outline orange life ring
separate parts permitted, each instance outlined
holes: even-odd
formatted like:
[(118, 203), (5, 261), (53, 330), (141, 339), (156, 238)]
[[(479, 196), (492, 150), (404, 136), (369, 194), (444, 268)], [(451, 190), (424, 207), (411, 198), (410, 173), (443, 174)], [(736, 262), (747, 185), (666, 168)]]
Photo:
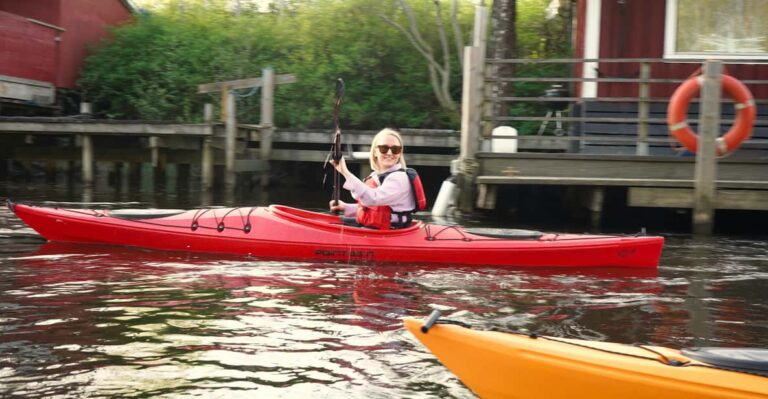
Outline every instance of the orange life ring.
[[(723, 155), (736, 149), (751, 135), (756, 113), (755, 103), (752, 94), (744, 84), (732, 76), (726, 75), (721, 75), (722, 90), (726, 93), (735, 101), (736, 117), (734, 124), (724, 136), (718, 138), (716, 142), (717, 156)], [(687, 113), (690, 101), (698, 94), (704, 77), (700, 75), (687, 80), (677, 88), (670, 100), (667, 113), (667, 121), (670, 133), (685, 147), (692, 152), (697, 152), (698, 136), (687, 124)]]

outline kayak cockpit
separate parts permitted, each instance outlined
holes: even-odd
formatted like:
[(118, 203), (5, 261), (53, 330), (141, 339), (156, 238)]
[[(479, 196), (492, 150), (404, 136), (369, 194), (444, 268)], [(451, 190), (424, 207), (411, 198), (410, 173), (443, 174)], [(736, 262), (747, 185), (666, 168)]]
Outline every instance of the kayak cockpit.
[(392, 235), (397, 235), (420, 229), (424, 223), (420, 221), (413, 221), (409, 226), (402, 228), (390, 230), (380, 230), (361, 227), (347, 226), (341, 223), (339, 216), (310, 211), (305, 210), (282, 205), (271, 205), (266, 209), (274, 215), (280, 218), (312, 227), (317, 227), (327, 229), (351, 231), (359, 231), (366, 234), (383, 235), (383, 236)]
[(106, 214), (111, 217), (122, 219), (135, 220), (156, 219), (174, 216), (187, 212), (186, 210), (168, 209), (116, 209), (107, 211)]
[(685, 356), (703, 363), (709, 364), (718, 367), (768, 376), (768, 349), (754, 348), (702, 347), (682, 349), (681, 353)]
[(539, 240), (545, 233), (537, 231), (520, 229), (494, 228), (464, 228), (464, 231), (471, 234), (487, 237), (508, 239), (517, 240)]

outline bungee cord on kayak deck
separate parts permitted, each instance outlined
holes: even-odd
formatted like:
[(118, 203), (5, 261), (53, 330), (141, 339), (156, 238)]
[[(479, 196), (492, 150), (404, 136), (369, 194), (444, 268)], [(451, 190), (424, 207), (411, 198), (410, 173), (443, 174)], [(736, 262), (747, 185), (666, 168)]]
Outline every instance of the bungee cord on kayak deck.
[[(69, 212), (97, 217), (110, 217), (129, 221), (141, 224), (172, 228), (189, 229), (193, 231), (200, 229), (214, 229), (220, 232), (228, 229), (242, 231), (247, 234), (252, 231), (251, 215), (259, 207), (248, 207), (249, 211), (244, 216), (242, 211), (243, 207), (228, 208), (226, 213), (220, 217), (215, 211), (221, 208), (199, 208), (192, 217), (190, 226), (184, 226), (160, 223), (143, 220), (125, 219), (111, 214), (107, 211), (97, 210), (80, 211), (75, 209), (57, 208)], [(588, 237), (568, 238), (561, 237), (560, 233), (543, 234), (535, 237), (485, 237), (481, 238), (469, 237), (464, 229), (457, 225), (442, 226), (438, 231), (433, 233), (434, 225), (424, 224), (423, 229), (426, 235), (424, 239), (428, 241), (461, 241), (466, 242), (489, 241), (521, 240), (544, 241), (595, 240), (613, 237), (636, 237), (644, 232), (628, 235), (601, 235)], [(233, 211), (238, 211), (242, 227), (229, 227), (225, 225), (224, 221)], [(215, 227), (200, 225), (199, 220), (210, 211), (215, 223)], [(438, 238), (444, 231), (454, 231), (462, 238)], [(354, 231), (354, 227), (338, 224), (343, 227), (349, 227), (349, 230)], [(342, 228), (339, 233), (343, 235), (347, 228)], [(357, 228), (365, 230), (365, 228)]]
[[(82, 211), (74, 209), (56, 208), (66, 211), (77, 214), (87, 215), (97, 217), (109, 217), (128, 221), (140, 224), (150, 225), (171, 228), (187, 229), (188, 228), (195, 232), (198, 229), (214, 229), (221, 232), (227, 229), (239, 230), (248, 233), (252, 230), (252, 226), (250, 219), (252, 213), (258, 207), (250, 207), (247, 215), (243, 216), (243, 212), (238, 212), (243, 208), (238, 207), (227, 210), (229, 211), (220, 217), (216, 213), (214, 208), (202, 208), (197, 210), (193, 216), (190, 226), (177, 225), (160, 223), (143, 220), (138, 220), (121, 218), (100, 210), (94, 210)], [(228, 215), (237, 210), (242, 224), (242, 228), (228, 227), (223, 222)], [(212, 213), (216, 226), (215, 227), (207, 226), (199, 224), (199, 219), (210, 211), (214, 211)]]
[[(216, 230), (220, 232), (224, 231), (227, 228), (224, 223), (225, 218), (231, 213), (237, 210), (242, 223), (242, 229), (236, 229), (241, 230), (246, 233), (250, 233), (252, 227), (250, 220), (251, 213), (257, 208), (255, 207), (250, 207), (250, 209), (244, 218), (243, 215), (240, 211), (241, 207), (232, 208), (223, 215), (220, 221), (216, 214), (215, 209), (212, 213), (214, 217), (214, 221), (216, 222)], [(191, 229), (194, 231), (201, 227), (198, 222), (199, 218), (209, 211), (214, 209), (213, 208), (205, 208), (202, 213), (196, 212), (192, 219)], [(205, 228), (211, 228), (209, 227), (202, 226)], [(231, 226), (230, 229), (234, 229)]]

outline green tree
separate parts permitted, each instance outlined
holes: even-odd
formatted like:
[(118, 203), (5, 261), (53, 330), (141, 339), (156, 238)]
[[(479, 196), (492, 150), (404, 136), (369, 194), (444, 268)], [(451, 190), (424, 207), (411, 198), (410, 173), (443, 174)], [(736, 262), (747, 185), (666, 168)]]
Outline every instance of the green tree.
[[(196, 95), (197, 84), (259, 76), (262, 68), (270, 66), (278, 73), (292, 73), (298, 76), (298, 83), (279, 87), (276, 93), (275, 121), (280, 126), (315, 128), (331, 126), (330, 110), (333, 102), (333, 83), (339, 76), (348, 82), (342, 121), (346, 127), (377, 128), (383, 126), (418, 127), (455, 127), (458, 123), (457, 117), (443, 110), (433, 96), (426, 65), (404, 37), (385, 23), (378, 15), (395, 13), (394, 4), (372, 0), (285, 1), (273, 6), (269, 13), (242, 6), (239, 14), (228, 8), (227, 2), (219, 0), (172, 0), (138, 17), (135, 23), (115, 28), (111, 40), (96, 48), (87, 61), (80, 82), (88, 99), (95, 103), (95, 110), (108, 118), (159, 119), (200, 121), (203, 102), (220, 102), (219, 95)], [(244, 122), (258, 122), (258, 96), (239, 100), (237, 117)], [(461, 88), (457, 70), (451, 92), (457, 95)], [(421, 7), (418, 18), (435, 18), (424, 11), (429, 8)], [(469, 21), (472, 15), (467, 15), (462, 21)]]
[[(401, 26), (408, 26), (409, 20), (396, 1), (366, 0), (285, 0), (274, 2), (266, 12), (252, 2), (242, 1), (240, 9), (233, 9), (228, 0), (167, 0), (164, 4), (138, 15), (135, 22), (115, 28), (111, 39), (94, 48), (85, 65), (80, 83), (87, 100), (93, 102), (96, 115), (111, 118), (169, 120), (194, 122), (202, 119), (203, 102), (220, 103), (220, 96), (215, 94), (197, 95), (198, 84), (260, 76), (263, 68), (272, 67), (277, 74), (293, 73), (299, 82), (277, 87), (275, 104), (275, 122), (278, 126), (296, 128), (329, 128), (332, 123), (333, 88), (336, 78), (343, 78), (347, 84), (341, 123), (345, 128), (374, 129), (384, 127), (457, 128), (459, 123), (458, 114), (447, 109), (436, 98), (430, 75), (430, 66), (404, 35), (380, 16), (385, 16)], [(421, 28), (422, 40), (433, 49), (445, 50), (446, 42), (437, 29), (426, 29), (436, 25), (435, 3), (410, 0), (410, 6), (415, 23)], [(458, 56), (436, 55), (447, 74), (447, 90), (451, 98), (458, 99), (461, 94), (461, 70)], [(471, 32), (474, 10), (468, 1), (456, 6), (440, 7), (446, 21), (453, 20), (451, 13), (456, 12), (456, 32)], [(238, 99), (238, 121), (257, 124), (259, 118), (259, 96)], [(550, 47), (542, 47), (535, 35), (520, 35), (519, 55), (542, 56), (553, 51)], [(519, 0), (519, 8), (519, 17), (543, 21), (544, 0)], [(528, 9), (539, 13), (528, 17)]]

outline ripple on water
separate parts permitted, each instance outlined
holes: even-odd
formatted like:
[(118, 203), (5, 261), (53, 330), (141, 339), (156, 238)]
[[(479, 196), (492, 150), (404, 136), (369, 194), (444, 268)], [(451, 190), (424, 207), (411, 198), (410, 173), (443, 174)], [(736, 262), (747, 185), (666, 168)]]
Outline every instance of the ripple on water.
[(474, 396), (401, 326), (404, 316), (424, 317), (433, 308), (443, 309), (447, 318), (485, 329), (522, 330), (567, 337), (677, 346), (699, 343), (758, 344), (768, 347), (767, 244), (740, 240), (708, 242), (671, 238), (657, 274), (634, 274), (623, 271), (581, 271), (411, 266), (358, 266), (304, 262), (278, 262), (220, 256), (168, 253), (105, 247), (32, 245), (28, 243), (0, 250), (0, 396), (13, 394), (31, 398), (54, 397), (287, 397), (361, 398), (422, 397), (470, 397)]

